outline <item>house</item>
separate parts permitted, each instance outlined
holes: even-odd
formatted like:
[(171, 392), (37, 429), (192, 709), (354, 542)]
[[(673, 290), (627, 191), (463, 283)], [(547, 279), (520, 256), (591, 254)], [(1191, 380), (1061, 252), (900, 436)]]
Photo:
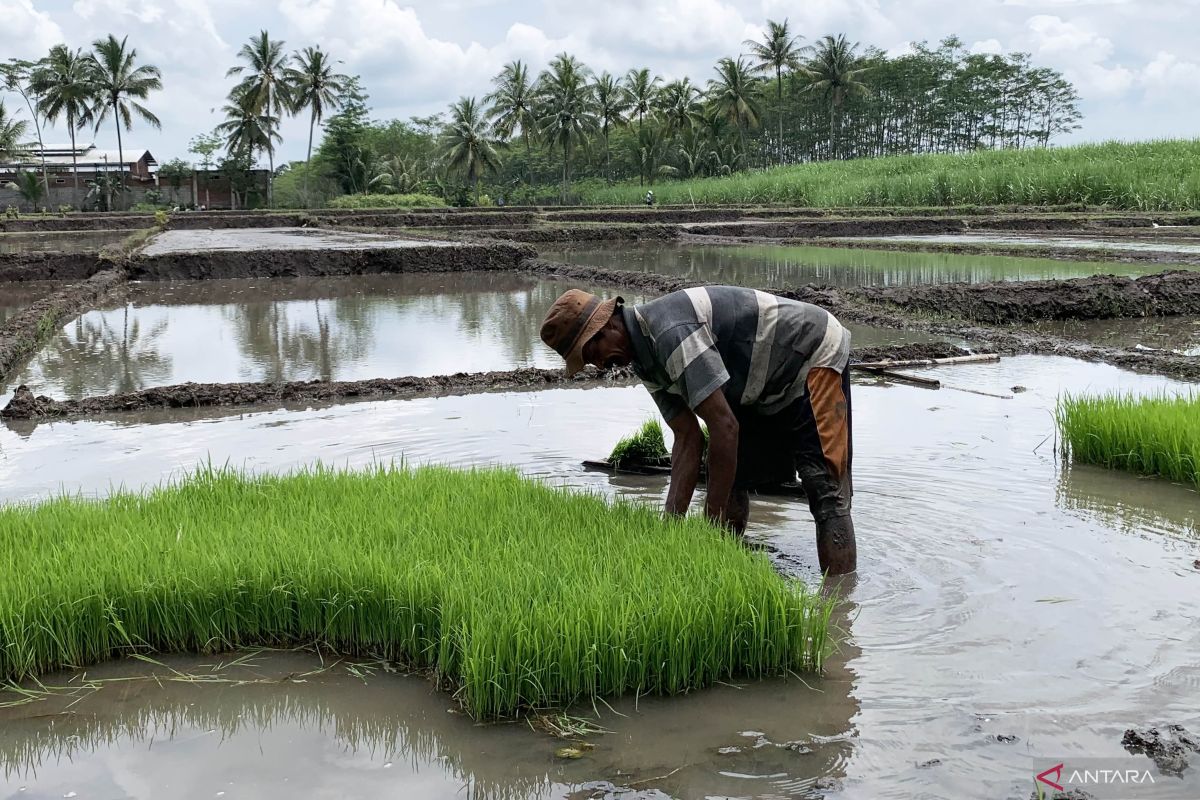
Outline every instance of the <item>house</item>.
[(123, 147), (123, 153), (115, 149), (98, 149), (94, 144), (78, 145), (74, 148), (70, 145), (47, 145), (44, 149), (35, 145), (26, 146), (27, 155), (19, 162), (0, 162), (0, 182), (12, 181), (18, 169), (41, 172), (43, 154), (51, 188), (58, 187), (68, 188), (72, 186), (73, 167), (77, 165), (81, 187), (96, 174), (115, 173), (120, 172), (123, 159), (127, 185), (138, 186), (155, 183), (155, 174), (158, 165), (152, 154), (145, 148), (130, 146)]

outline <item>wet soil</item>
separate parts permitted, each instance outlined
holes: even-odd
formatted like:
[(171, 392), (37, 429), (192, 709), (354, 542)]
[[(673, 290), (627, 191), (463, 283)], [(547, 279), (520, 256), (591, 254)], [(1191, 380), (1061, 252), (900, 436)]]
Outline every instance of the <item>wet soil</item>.
[(125, 284), (127, 278), (122, 271), (113, 269), (98, 273), (86, 280), (63, 287), (49, 296), (38, 300), (0, 326), (0, 381), (16, 366), (35, 353), (48, 336), (53, 334), (66, 320), (95, 305), (109, 292)]
[(497, 391), (535, 391), (550, 388), (588, 388), (613, 385), (627, 385), (637, 381), (630, 371), (622, 370), (600, 373), (588, 368), (571, 379), (560, 369), (522, 368), (510, 371), (454, 374), (429, 377), (416, 376), (352, 381), (299, 381), (276, 383), (189, 383), (144, 389), (136, 392), (72, 400), (56, 400), (43, 396), (37, 397), (25, 386), (18, 387), (11, 401), (0, 413), (1, 418), (22, 419), (102, 414), (118, 411), (137, 411), (154, 408), (188, 408), (206, 406), (237, 406), (308, 401), (355, 400), (388, 397), (406, 398), (450, 395)]
[(401, 247), (376, 247), (369, 249), (246, 250), (234, 251), (182, 252), (136, 258), (129, 266), (130, 278), (138, 280), (191, 280), (217, 278), (324, 276), (386, 273), (514, 270), (521, 260), (535, 254), (531, 248), (515, 244), (457, 244), (411, 243)]
[(0, 253), (0, 282), (59, 280), (79, 280), (88, 278), (105, 268), (106, 264), (93, 253), (55, 253), (40, 252), (36, 253)]
[(1155, 727), (1140, 729), (1129, 729), (1125, 731), (1121, 743), (1129, 752), (1149, 756), (1164, 775), (1181, 776), (1189, 765), (1189, 754), (1200, 754), (1200, 738), (1188, 732), (1182, 725), (1173, 724), (1166, 726), (1164, 733)]
[(657, 224), (644, 224), (640, 225), (562, 225), (522, 228), (506, 228), (487, 231), (484, 235), (490, 238), (532, 243), (558, 243), (612, 241), (667, 240), (677, 238), (680, 233), (680, 228), (673, 225)]

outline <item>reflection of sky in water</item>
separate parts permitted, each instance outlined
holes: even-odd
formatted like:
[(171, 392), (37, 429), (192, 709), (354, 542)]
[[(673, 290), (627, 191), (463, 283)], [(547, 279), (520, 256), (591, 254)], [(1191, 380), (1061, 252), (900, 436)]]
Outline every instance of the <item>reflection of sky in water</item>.
[(724, 246), (652, 242), (626, 244), (582, 245), (576, 247), (538, 248), (543, 259), (691, 277), (705, 280), (753, 286), (789, 286), (808, 283), (842, 286), (931, 284), (958, 281), (974, 282), (1063, 278), (1102, 274), (1135, 275), (1161, 271), (1162, 264), (1091, 263), (1048, 259), (928, 252), (908, 252), (838, 247), (761, 245)]
[(1193, 239), (1166, 237), (1155, 239), (1125, 240), (1113, 238), (1097, 238), (1045, 235), (1028, 235), (1004, 233), (964, 233), (960, 234), (935, 234), (899, 235), (883, 237), (842, 237), (850, 240), (869, 241), (877, 240), (907, 242), (1035, 245), (1071, 249), (1100, 249), (1138, 251), (1157, 251), (1190, 254), (1200, 253), (1200, 241)]
[[(855, 706), (848, 727), (853, 743), (844, 766), (852, 796), (999, 797), (1027, 793), (1030, 757), (1066, 753), (1118, 758), (1123, 728), (1162, 720), (1186, 722), (1194, 711), (1200, 608), (1195, 582), (1197, 492), (1163, 482), (1096, 470), (1064, 470), (1052, 436), (1054, 399), (1064, 389), (1149, 391), (1186, 388), (1186, 384), (1071, 360), (1029, 356), (922, 372), (944, 380), (943, 390), (855, 383), (855, 512), (860, 554), (847, 681)], [(136, 487), (159, 482), (206, 459), (257, 470), (280, 470), (314, 462), (361, 465), (392, 458), (465, 464), (509, 463), (555, 484), (660, 502), (666, 482), (584, 471), (579, 461), (602, 454), (652, 412), (653, 404), (642, 388), (513, 393), (337, 405), (296, 411), (216, 409), (150, 412), (103, 421), (59, 422), (0, 432), (0, 496), (14, 501), (66, 490), (104, 493), (114, 482)], [(737, 743), (737, 730), (762, 730), (776, 742), (801, 738), (817, 724), (805, 714), (812, 699), (783, 692), (769, 705), (734, 690), (699, 694), (677, 707), (705, 709), (694, 717), (685, 711), (643, 731), (638, 710), (611, 722), (621, 733), (599, 743), (603, 764), (635, 763), (653, 777), (688, 763), (695, 776), (681, 796), (805, 795), (782, 777), (748, 784), (724, 783), (721, 772), (789, 775), (774, 749), (725, 763), (714, 748)], [(751, 533), (781, 548), (784, 567), (812, 579), (815, 559), (811, 519), (802, 501), (757, 499)], [(546, 761), (536, 753), (505, 768), (513, 781)], [(1200, 773), (1193, 771), (1170, 788), (1200, 795)], [(1001, 394), (1020, 384), (1029, 390), (1004, 400), (955, 390), (962, 387)], [(1017, 747), (988, 738), (997, 733), (1021, 737)], [(914, 766), (932, 757), (944, 762), (931, 770)]]

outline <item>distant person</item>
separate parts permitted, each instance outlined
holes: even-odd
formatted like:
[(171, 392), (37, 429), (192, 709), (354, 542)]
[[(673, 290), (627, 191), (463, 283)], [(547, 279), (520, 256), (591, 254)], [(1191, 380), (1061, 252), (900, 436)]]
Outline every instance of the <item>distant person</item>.
[(673, 433), (671, 480), (665, 507), (666, 514), (686, 515), (698, 482), (702, 458), (703, 438), (697, 415), (709, 429), (707, 517), (741, 535), (749, 517), (749, 491), (801, 479), (816, 526), (818, 560), (823, 573), (842, 574), (856, 570), (856, 544), (851, 512), (852, 433), (849, 371), (850, 335), (832, 314), (819, 307), (747, 288), (711, 286), (673, 292), (644, 304), (626, 308), (621, 297), (604, 301), (582, 290), (567, 290), (549, 309), (539, 335), (564, 358), (569, 375), (590, 364), (603, 368), (630, 366), (649, 391)]
[(648, 190), (645, 196), (644, 201), (647, 206), (653, 206), (655, 202), (655, 198), (652, 190)]

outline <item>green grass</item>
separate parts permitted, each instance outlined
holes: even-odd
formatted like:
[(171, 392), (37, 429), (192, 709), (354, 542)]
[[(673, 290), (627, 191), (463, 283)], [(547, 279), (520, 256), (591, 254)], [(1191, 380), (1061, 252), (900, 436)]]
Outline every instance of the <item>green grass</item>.
[(545, 487), (509, 471), (379, 467), (361, 474), (318, 467), (289, 475), (253, 477), (211, 468), (144, 494), (121, 492), (102, 500), (64, 497), (36, 504), (0, 508), (0, 680), (18, 680), (66, 666), (80, 666), (133, 652), (214, 652), (255, 645), (323, 644), (343, 653), (387, 658), (434, 673), (478, 717), (492, 717), (624, 692), (674, 694), (728, 679), (818, 670), (831, 645), (829, 601), (777, 573), (764, 555), (750, 552), (727, 534), (699, 519), (663, 520), (655, 509)]
[[(1082, 204), (1132, 210), (1200, 210), (1200, 139), (1129, 143), (1118, 142), (1045, 149), (982, 151), (959, 155), (919, 155), (823, 162), (738, 173), (724, 177), (657, 183), (653, 188), (659, 204), (781, 204), (824, 208), (878, 206), (906, 207), (1013, 204), (1039, 206)], [(647, 188), (627, 183), (608, 187), (586, 187), (582, 202), (600, 205), (638, 205)]]
[(429, 207), (447, 207), (446, 202), (439, 198), (425, 194), (357, 194), (337, 197), (329, 202), (328, 207), (335, 209), (383, 209)]
[(1062, 450), (1076, 461), (1166, 478), (1200, 487), (1200, 394), (1140, 397), (1131, 395), (1110, 394), (1098, 396), (1061, 396), (1057, 406), (1056, 417), (1062, 436)]

